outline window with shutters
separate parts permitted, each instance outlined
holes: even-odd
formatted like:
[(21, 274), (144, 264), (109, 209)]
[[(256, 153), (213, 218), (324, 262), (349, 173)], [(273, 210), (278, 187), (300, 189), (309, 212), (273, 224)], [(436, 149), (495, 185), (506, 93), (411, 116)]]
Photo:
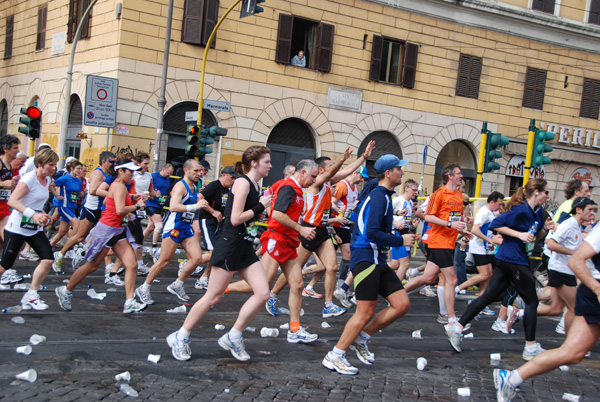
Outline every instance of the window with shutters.
[(275, 61), (279, 63), (287, 64), (291, 64), (291, 60), (301, 51), (303, 51), (305, 62), (303, 67), (323, 72), (330, 72), (331, 70), (334, 33), (334, 26), (332, 25), (286, 14), (280, 14), (279, 19), (277, 42)]
[(556, 1), (554, 0), (533, 0), (532, 5), (532, 10), (540, 11), (546, 13), (548, 13), (554, 15), (555, 9), (555, 5)]
[(584, 82), (582, 94), (582, 98), (580, 110), (580, 117), (584, 117), (598, 120), (599, 115), (600, 97), (600, 81), (589, 79), (584, 79)]
[(600, 25), (600, 0), (590, 0), (590, 7), (588, 19), (588, 23), (591, 24)]
[(13, 39), (14, 17), (14, 15), (6, 17), (5, 43), (4, 58), (6, 59), (12, 57)]
[(47, 19), (47, 15), (48, 5), (46, 4), (39, 7), (38, 12), (38, 22), (37, 29), (36, 46), (36, 50), (43, 50), (45, 47), (46, 27)]
[(456, 92), (456, 96), (459, 96), (477, 99), (478, 97), (479, 88), (482, 64), (482, 59), (478, 57), (462, 54), (461, 53), (460, 58)]
[[(69, 0), (69, 13), (67, 35), (67, 42), (73, 42), (76, 33), (80, 22), (83, 15), (86, 10), (91, 2), (91, 0)], [(83, 25), (81, 30), (80, 39), (88, 38), (90, 34), (90, 28), (92, 11), (91, 10), (87, 17), (82, 23)]]
[(382, 82), (414, 89), (418, 50), (418, 45), (381, 36), (374, 35), (371, 61), (369, 79), (373, 81)]
[(522, 106), (529, 108), (542, 110), (543, 106), (547, 71), (533, 68), (528, 68), (526, 73), (525, 86)]
[[(218, 21), (219, 5), (219, 0), (185, 0), (182, 33), (182, 42), (190, 44), (205, 46), (215, 26)], [(215, 48), (216, 39), (215, 35), (211, 44), (211, 48)]]

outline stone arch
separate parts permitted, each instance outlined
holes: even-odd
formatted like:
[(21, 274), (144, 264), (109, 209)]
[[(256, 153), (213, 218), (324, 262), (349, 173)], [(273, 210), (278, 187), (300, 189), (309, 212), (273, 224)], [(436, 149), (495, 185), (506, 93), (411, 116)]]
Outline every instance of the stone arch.
[(443, 147), (450, 142), (454, 140), (460, 140), (469, 146), (474, 154), (477, 156), (480, 144), (481, 138), (479, 129), (471, 125), (464, 123), (455, 123), (441, 129), (430, 141), (428, 148), (428, 152), (426, 164), (429, 165), (435, 165), (438, 156)]
[(365, 138), (372, 133), (376, 131), (386, 131), (390, 133), (397, 139), (401, 149), (403, 158), (408, 160), (412, 163), (418, 163), (418, 149), (411, 131), (408, 125), (396, 116), (390, 113), (383, 112), (366, 116), (355, 125), (350, 134), (348, 144), (358, 148)]

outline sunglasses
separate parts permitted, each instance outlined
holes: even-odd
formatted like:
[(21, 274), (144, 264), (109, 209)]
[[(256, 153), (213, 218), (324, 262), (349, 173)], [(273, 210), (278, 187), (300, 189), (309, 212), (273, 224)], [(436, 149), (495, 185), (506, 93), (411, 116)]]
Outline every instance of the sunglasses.
[(463, 205), (466, 206), (470, 204), (470, 202), (463, 202)]
[(116, 165), (116, 160), (109, 160), (108, 162), (114, 165), (115, 163)]

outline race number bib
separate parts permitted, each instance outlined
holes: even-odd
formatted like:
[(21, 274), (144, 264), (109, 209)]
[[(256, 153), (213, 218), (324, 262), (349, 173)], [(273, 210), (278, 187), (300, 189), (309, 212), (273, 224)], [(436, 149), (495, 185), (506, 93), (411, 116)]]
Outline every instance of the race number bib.
[(20, 225), (21, 228), (31, 230), (37, 230), (38, 228), (38, 224), (34, 220), (23, 215), (22, 218)]
[(159, 197), (158, 198), (158, 203), (161, 207), (165, 205), (166, 201), (166, 196), (161, 196)]
[(221, 204), (222, 210), (225, 210), (228, 199), (228, 194), (223, 194), (221, 200)]
[(325, 210), (327, 211), (324, 211), (322, 219), (320, 225), (322, 226), (326, 226), (328, 222), (330, 215), (330, 210)]
[(183, 212), (181, 216), (181, 221), (184, 223), (193, 223), (194, 218), (195, 216), (194, 212)]
[(528, 243), (525, 245), (526, 251), (526, 253), (528, 257), (532, 255), (534, 250), (535, 242), (530, 242), (532, 243)]
[(449, 221), (452, 222), (459, 222), (461, 221), (462, 213), (457, 211), (451, 211), (449, 215)]
[(136, 210), (136, 217), (139, 219), (145, 219), (147, 218), (147, 214), (145, 210), (143, 209), (139, 210)]
[(128, 215), (126, 215), (122, 218), (120, 226), (125, 227), (123, 226), (127, 226), (128, 222), (129, 222)]
[(77, 202), (79, 193), (77, 192), (70, 192), (69, 199), (70, 202)]
[(0, 189), (0, 201), (7, 201), (9, 198), (11, 194), (11, 190), (9, 189)]

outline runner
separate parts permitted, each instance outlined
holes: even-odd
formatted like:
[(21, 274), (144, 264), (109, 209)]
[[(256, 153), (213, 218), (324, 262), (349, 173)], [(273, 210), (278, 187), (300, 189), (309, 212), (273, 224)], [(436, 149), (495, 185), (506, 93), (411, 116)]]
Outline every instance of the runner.
[(184, 283), (201, 261), (202, 255), (200, 244), (196, 241), (192, 227), (195, 211), (208, 205), (207, 201), (199, 198), (195, 184), (202, 169), (201, 165), (193, 159), (188, 159), (183, 165), (184, 177), (175, 184), (171, 193), (169, 211), (169, 216), (163, 230), (163, 239), (161, 245), (161, 252), (158, 260), (150, 269), (144, 283), (134, 291), (144, 304), (154, 304), (154, 300), (151, 298), (150, 289), (153, 281), (172, 260), (176, 250), (180, 244), (188, 256), (188, 260), (183, 267), (182, 271), (176, 280), (167, 286), (168, 291), (178, 297), (181, 301), (186, 302), (190, 299), (184, 289)]
[(9, 198), (8, 205), (12, 210), (4, 230), (5, 239), (2, 258), (0, 262), (0, 273), (2, 273), (2, 284), (7, 284), (12, 282), (5, 282), (4, 275), (10, 272), (13, 265), (24, 242), (28, 243), (40, 257), (40, 261), (33, 273), (30, 287), (21, 300), (22, 310), (46, 310), (49, 306), (39, 298), (38, 290), (52, 265), (52, 250), (49, 242), (43, 231), (43, 226), (50, 224), (50, 216), (41, 211), (49, 195), (48, 190), (52, 176), (55, 172), (58, 159), (58, 155), (49, 149), (44, 149), (35, 156), (36, 169), (24, 175)]
[[(140, 151), (136, 154), (134, 162), (141, 168), (134, 173), (134, 177), (131, 183), (129, 190), (130, 194), (139, 194), (145, 202), (150, 197), (155, 197), (152, 181), (152, 175), (147, 171), (149, 170), (150, 158), (149, 154)], [(134, 238), (136, 243), (139, 247), (135, 250), (138, 267), (138, 275), (146, 275), (150, 268), (143, 262), (143, 252), (144, 230), (140, 221), (147, 218), (146, 209), (135, 211), (135, 219), (130, 219), (128, 224), (130, 231)]]
[[(600, 335), (600, 235), (600, 227), (596, 226), (569, 260), (568, 266), (581, 282), (577, 289), (575, 309), (575, 315), (564, 342), (559, 348), (546, 351), (540, 354), (531, 361), (516, 370), (510, 371), (502, 369), (494, 369), (493, 374), (494, 384), (497, 390), (497, 400), (503, 402), (509, 402), (515, 397), (517, 388), (527, 379), (540, 375), (555, 369), (562, 365), (578, 364), (596, 343)], [(587, 263), (587, 259), (591, 259), (592, 264)]]
[(169, 196), (170, 178), (173, 174), (173, 167), (170, 163), (166, 163), (163, 167), (160, 172), (152, 173), (152, 184), (155, 194), (146, 201), (146, 213), (148, 217), (148, 225), (144, 232), (144, 240), (152, 231), (152, 247), (151, 251), (153, 259), (153, 263), (157, 263), (160, 253), (160, 249), (157, 244), (162, 235), (163, 223), (162, 218), (163, 208)]
[[(407, 179), (404, 184), (404, 193), (392, 200), (394, 215), (393, 217), (394, 227), (393, 233), (399, 236), (408, 233), (413, 226), (412, 222), (413, 218), (413, 199), (418, 193), (418, 183), (411, 179)], [(410, 260), (409, 253), (412, 244), (407, 246), (395, 247), (391, 249), (389, 265), (391, 269), (395, 270), (399, 279), (403, 280), (409, 267)], [(397, 225), (401, 225), (399, 228)]]
[[(379, 185), (369, 195), (361, 205), (357, 222), (353, 231), (351, 243), (352, 250), (350, 268), (354, 276), (357, 304), (356, 312), (347, 323), (342, 334), (333, 350), (327, 353), (322, 362), (323, 366), (330, 370), (336, 370), (339, 374), (354, 375), (358, 374), (358, 369), (350, 365), (346, 358), (346, 351), (349, 347), (356, 352), (358, 358), (366, 365), (374, 364), (375, 356), (368, 348), (371, 336), (401, 317), (409, 310), (410, 304), (408, 296), (395, 272), (387, 264), (387, 254), (384, 247), (411, 244), (415, 241), (415, 235), (409, 234), (400, 237), (390, 234), (393, 214), (391, 196), (396, 186), (400, 185), (404, 173), (401, 167), (407, 164), (408, 160), (401, 160), (390, 154), (379, 157), (375, 164)], [(390, 305), (378, 313), (374, 318), (378, 295), (384, 297)]]
[(130, 195), (125, 185), (131, 182), (134, 172), (140, 168), (128, 159), (119, 159), (115, 168), (117, 172), (117, 179), (111, 184), (105, 201), (106, 209), (102, 212), (101, 217), (94, 230), (94, 236), (85, 257), (87, 262), (73, 273), (67, 285), (58, 287), (55, 291), (60, 307), (67, 311), (72, 309), (71, 304), (72, 292), (78, 284), (82, 282), (86, 277), (97, 269), (111, 248), (126, 267), (125, 280), (125, 289), (126, 299), (122, 313), (127, 314), (137, 312), (146, 308), (146, 304), (139, 303), (135, 300), (134, 291), (137, 266), (133, 247), (137, 247), (127, 227), (127, 215), (143, 208), (144, 204), (140, 195)]
[[(72, 159), (69, 163), (70, 171), (55, 180), (54, 184), (57, 188), (55, 195), (58, 201), (57, 210), (60, 217), (60, 225), (57, 233), (50, 242), (53, 247), (68, 233), (70, 228), (73, 228), (73, 233), (77, 233), (79, 222), (76, 215), (77, 200), (83, 197), (82, 188), (82, 183), (79, 177), (81, 172), (82, 164), (76, 159)], [(54, 272), (60, 272), (58, 266), (53, 265)], [(57, 251), (54, 256), (56, 260), (59, 256)]]
[(181, 328), (167, 337), (167, 342), (176, 360), (189, 360), (191, 356), (189, 336), (191, 332), (213, 305), (220, 301), (227, 286), (236, 272), (243, 277), (255, 292), (243, 305), (231, 330), (223, 335), (217, 343), (224, 349), (230, 351), (235, 358), (241, 361), (251, 359), (244, 347), (242, 333), (258, 312), (269, 295), (268, 283), (264, 270), (246, 233), (249, 222), (262, 218), (266, 207), (270, 206), (271, 196), (260, 197), (260, 187), (257, 182), (267, 176), (271, 168), (270, 149), (262, 146), (251, 146), (242, 154), (242, 161), (247, 174), (236, 179), (227, 202), (221, 237), (217, 241), (210, 263), (213, 267), (208, 288), (204, 296), (194, 304)]
[(546, 180), (541, 179), (530, 179), (524, 187), (519, 187), (513, 195), (507, 205), (507, 212), (494, 219), (489, 228), (503, 235), (503, 242), (496, 255), (496, 267), (485, 293), (468, 305), (464, 313), (458, 322), (450, 323), (445, 326), (446, 333), (452, 346), (457, 352), (461, 352), (460, 343), (462, 339), (462, 330), (474, 317), (487, 306), (503, 297), (508, 287), (512, 284), (525, 303), (524, 325), (526, 344), (522, 355), (525, 360), (530, 360), (543, 351), (541, 345), (535, 341), (538, 298), (536, 293), (535, 282), (528, 260), (528, 249), (532, 248), (536, 236), (545, 236), (544, 231), (554, 227), (554, 223), (549, 220), (542, 224), (537, 223), (543, 221), (543, 210), (541, 206), (549, 199)]
[(565, 196), (566, 200), (561, 204), (554, 215), (553, 220), (556, 223), (560, 223), (566, 219), (570, 218), (570, 213), (574, 199), (580, 197), (586, 197), (590, 198), (591, 194), (588, 183), (578, 179), (573, 179), (566, 183), (564, 191)]
[(8, 203), (11, 193), (15, 188), (19, 179), (19, 176), (13, 176), (13, 171), (11, 163), (16, 157), (19, 152), (20, 139), (12, 135), (4, 135), (0, 137), (0, 247), (3, 247), (4, 235), (4, 228), (11, 213)]

